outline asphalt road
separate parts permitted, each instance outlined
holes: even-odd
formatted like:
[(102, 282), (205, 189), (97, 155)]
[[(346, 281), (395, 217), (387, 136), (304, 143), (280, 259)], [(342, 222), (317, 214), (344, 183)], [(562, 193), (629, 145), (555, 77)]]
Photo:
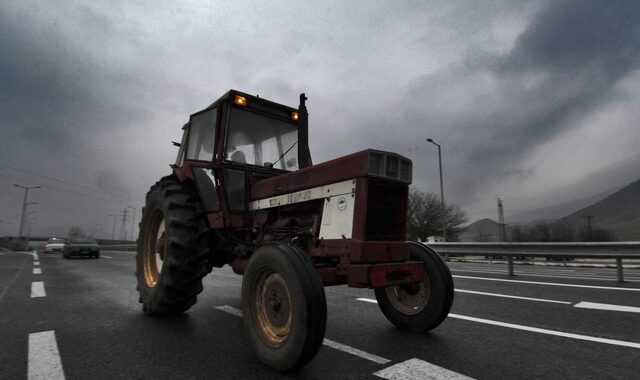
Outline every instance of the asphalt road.
[(625, 270), (627, 283), (620, 285), (615, 282), (615, 269), (556, 267), (516, 267), (517, 277), (508, 277), (503, 264), (451, 263), (456, 292), (452, 313), (441, 326), (427, 334), (408, 334), (395, 329), (378, 310), (372, 290), (341, 287), (326, 288), (328, 310), (327, 341), (314, 361), (296, 373), (285, 375), (269, 370), (257, 360), (245, 336), (239, 315), (241, 278), (228, 269), (216, 270), (205, 278), (205, 289), (196, 305), (184, 315), (176, 318), (150, 318), (142, 313), (135, 286), (133, 253), (104, 251), (100, 259), (63, 260), (58, 254), (0, 253), (0, 379), (49, 378), (84, 379), (188, 379), (303, 378), (307, 379), (386, 378), (427, 378), (526, 379), (634, 379), (640, 372), (640, 269)]

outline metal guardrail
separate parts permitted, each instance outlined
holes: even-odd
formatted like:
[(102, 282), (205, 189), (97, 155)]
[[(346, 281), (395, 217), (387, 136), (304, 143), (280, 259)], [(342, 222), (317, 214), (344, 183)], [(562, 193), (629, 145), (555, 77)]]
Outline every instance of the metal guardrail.
[(118, 251), (135, 252), (137, 246), (134, 244), (124, 244), (122, 245), (101, 245), (99, 249), (113, 251)]
[[(503, 256), (507, 258), (509, 275), (514, 277), (513, 262), (513, 257), (542, 257), (573, 258), (615, 259), (619, 283), (624, 281), (624, 276), (622, 263), (623, 259), (640, 259), (640, 241), (638, 242), (617, 242), (613, 243), (607, 242), (594, 242), (590, 243), (584, 242), (552, 243), (423, 243), (434, 249), (442, 255), (455, 256), (470, 256), (474, 255), (491, 256)], [(99, 247), (104, 250), (123, 251), (135, 252), (136, 244), (127, 244), (125, 245), (104, 245)]]
[(503, 256), (507, 258), (509, 275), (514, 277), (513, 268), (513, 257), (541, 257), (574, 258), (616, 259), (618, 282), (624, 282), (622, 260), (631, 258), (640, 259), (640, 241), (636, 242), (578, 242), (556, 243), (424, 243), (442, 255), (455, 256), (469, 256), (473, 255), (496, 256)]

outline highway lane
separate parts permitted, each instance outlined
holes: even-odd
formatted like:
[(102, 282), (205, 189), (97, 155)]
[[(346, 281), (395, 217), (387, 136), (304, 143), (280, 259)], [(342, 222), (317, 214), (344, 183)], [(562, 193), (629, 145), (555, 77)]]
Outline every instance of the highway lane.
[[(478, 379), (551, 378), (633, 378), (640, 370), (640, 312), (582, 309), (574, 306), (582, 301), (640, 308), (640, 284), (627, 283), (622, 290), (614, 280), (563, 279), (518, 275), (513, 283), (505, 274), (491, 272), (493, 266), (470, 263), (452, 263), (457, 291), (451, 317), (430, 334), (409, 334), (398, 331), (384, 317), (376, 306), (372, 290), (341, 287), (327, 288), (328, 321), (326, 338), (390, 362), (384, 364), (355, 353), (324, 346), (314, 361), (297, 373), (286, 377), (307, 378), (377, 378), (374, 373), (415, 358), (462, 375)], [(205, 289), (197, 305), (184, 316), (176, 318), (149, 318), (142, 314), (135, 287), (133, 253), (104, 251), (101, 259), (62, 260), (59, 255), (38, 254), (42, 274), (33, 274), (33, 257), (25, 254), (0, 254), (0, 318), (1, 337), (0, 341), (0, 378), (26, 378), (29, 366), (29, 334), (54, 330), (64, 376), (68, 379), (101, 378), (282, 378), (281, 374), (269, 370), (258, 362), (245, 338), (240, 318), (226, 311), (240, 308), (241, 278), (228, 269), (216, 270), (205, 278)], [(30, 298), (33, 281), (43, 281), (46, 297)], [(561, 283), (613, 288), (568, 287)], [(555, 333), (577, 334), (583, 337), (550, 335)], [(605, 343), (584, 338), (609, 339)], [(509, 298), (504, 296), (534, 298), (539, 300)], [(543, 329), (532, 332), (521, 328)], [(500, 326), (488, 322), (512, 324)], [(486, 272), (463, 272), (467, 269)], [(559, 284), (545, 285), (538, 282)]]

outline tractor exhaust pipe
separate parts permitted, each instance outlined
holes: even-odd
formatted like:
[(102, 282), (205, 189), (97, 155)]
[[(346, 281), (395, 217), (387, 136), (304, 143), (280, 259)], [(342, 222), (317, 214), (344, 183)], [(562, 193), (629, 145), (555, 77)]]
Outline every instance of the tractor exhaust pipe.
[(299, 130), (298, 133), (298, 152), (299, 168), (301, 169), (307, 167), (312, 166), (312, 162), (308, 143), (309, 139), (308, 134), (308, 114), (305, 102), (307, 98), (303, 92), (300, 96), (300, 103), (298, 109), (299, 120), (298, 125)]

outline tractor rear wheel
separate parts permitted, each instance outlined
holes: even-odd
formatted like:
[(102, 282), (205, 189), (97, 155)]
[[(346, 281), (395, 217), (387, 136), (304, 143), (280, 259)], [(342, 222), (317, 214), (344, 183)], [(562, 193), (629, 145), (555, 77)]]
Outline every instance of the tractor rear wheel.
[(395, 286), (384, 288), (376, 288), (375, 292), (379, 307), (388, 320), (400, 329), (415, 332), (426, 332), (436, 327), (448, 316), (454, 297), (454, 288), (451, 274), (447, 266), (440, 256), (432, 249), (419, 243), (411, 242), (410, 251), (411, 260), (422, 261), (427, 276), (421, 283)]
[(137, 246), (136, 265), (137, 288), (140, 295), (139, 301), (143, 304), (143, 311), (150, 315), (172, 315), (181, 313), (196, 303), (198, 294), (202, 291), (202, 279), (207, 272), (207, 260), (208, 246), (206, 235), (208, 230), (202, 205), (194, 188), (189, 183), (182, 183), (172, 174), (163, 178), (153, 186), (147, 194), (145, 207), (142, 212), (142, 218), (140, 224), (140, 233)]
[(242, 287), (242, 305), (245, 329), (256, 354), (263, 363), (279, 371), (289, 371), (303, 366), (316, 355), (323, 342), (326, 324), (326, 301), (322, 282), (311, 261), (304, 251), (292, 246), (270, 244), (258, 248), (252, 256), (244, 275)]

